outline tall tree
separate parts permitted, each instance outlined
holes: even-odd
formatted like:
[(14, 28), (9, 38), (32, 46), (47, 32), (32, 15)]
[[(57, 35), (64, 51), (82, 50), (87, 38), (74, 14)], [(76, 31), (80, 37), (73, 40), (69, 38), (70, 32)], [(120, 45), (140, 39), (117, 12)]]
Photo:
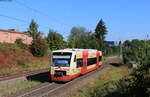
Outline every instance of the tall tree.
[(28, 32), (33, 39), (33, 40), (38, 39), (41, 35), (42, 34), (38, 31), (38, 27), (39, 27), (37, 23), (33, 20), (32, 20), (29, 26)]
[(86, 28), (82, 27), (73, 27), (71, 30), (71, 32), (68, 38), (69, 47), (76, 48), (77, 48), (77, 42), (82, 35), (86, 32)]
[(47, 41), (49, 45), (50, 50), (55, 50), (64, 48), (64, 45), (63, 36), (55, 31), (54, 31), (50, 29), (49, 32), (47, 39)]
[(71, 33), (68, 39), (69, 46), (73, 48), (77, 48), (88, 49), (97, 49), (98, 47), (98, 43), (96, 38), (92, 32), (91, 31), (87, 31), (86, 28), (82, 27), (74, 27), (71, 29)]
[(80, 36), (76, 41), (78, 42), (76, 42), (77, 44), (77, 48), (91, 49), (97, 49), (98, 47), (97, 42), (98, 44), (97, 40), (92, 32), (86, 32)]
[(101, 50), (103, 50), (106, 44), (105, 43), (105, 36), (107, 33), (107, 29), (103, 20), (101, 19), (97, 25), (95, 31), (95, 36), (98, 40), (100, 48), (99, 46), (100, 51)]

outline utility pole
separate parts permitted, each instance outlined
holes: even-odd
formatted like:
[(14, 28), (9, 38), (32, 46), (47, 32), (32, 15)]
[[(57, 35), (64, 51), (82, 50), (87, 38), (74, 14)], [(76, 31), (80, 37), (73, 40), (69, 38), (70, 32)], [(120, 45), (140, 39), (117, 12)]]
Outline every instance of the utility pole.
[(72, 48), (75, 48), (75, 36), (73, 36), (73, 41)]
[(146, 31), (146, 37), (145, 42), (146, 52), (146, 56), (147, 58), (148, 48), (147, 45), (148, 47), (147, 43), (149, 35), (148, 35)]
[(122, 59), (122, 41), (120, 39), (119, 44), (120, 50), (119, 54), (121, 61)]
[(119, 42), (119, 56), (122, 61), (123, 61), (122, 52), (122, 41), (121, 37), (118, 38)]

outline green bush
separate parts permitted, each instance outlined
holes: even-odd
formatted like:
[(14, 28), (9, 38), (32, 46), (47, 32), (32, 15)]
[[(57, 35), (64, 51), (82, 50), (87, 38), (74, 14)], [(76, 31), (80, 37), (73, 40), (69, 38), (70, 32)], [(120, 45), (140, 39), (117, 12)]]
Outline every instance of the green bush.
[(131, 61), (133, 61), (137, 63), (142, 64), (148, 61), (149, 61), (150, 57), (150, 53), (149, 55), (150, 51), (150, 41), (143, 40), (139, 40), (135, 39), (136, 40), (128, 41), (128, 40), (124, 42), (123, 47), (123, 58), (125, 63), (127, 63)]
[(33, 41), (30, 47), (30, 50), (33, 55), (39, 57), (43, 56), (47, 53), (48, 47), (48, 46), (44, 39), (39, 38), (34, 40)]
[(28, 50), (28, 45), (24, 44), (22, 39), (16, 39), (15, 44), (21, 48), (24, 49)]
[(22, 39), (18, 38), (20, 39), (16, 39), (15, 43), (18, 45), (20, 45), (24, 44)]
[(117, 46), (112, 46), (106, 45), (104, 49), (104, 51), (103, 55), (106, 56), (119, 55), (120, 51), (120, 49), (119, 45)]
[(108, 82), (104, 84), (100, 87), (95, 88), (94, 92), (92, 92), (90, 96), (93, 97), (150, 97), (150, 63), (145, 63), (145, 65), (139, 65), (139, 67), (135, 69), (133, 69), (133, 70), (130, 74), (130, 75), (124, 78), (123, 78), (116, 82), (112, 81)]
[[(111, 80), (107, 82), (102, 85), (101, 86), (94, 89), (94, 92), (91, 93), (90, 97), (107, 97), (107, 95), (110, 95), (108, 97), (117, 97), (119, 96), (115, 96), (118, 94), (114, 93), (115, 87), (116, 89), (115, 82)], [(113, 96), (112, 95), (113, 93)]]
[(138, 68), (134, 69), (132, 73), (127, 77), (122, 79), (118, 82), (117, 82), (116, 86), (117, 84), (117, 91), (121, 96), (119, 97), (150, 97), (149, 91), (150, 89), (150, 64), (145, 64), (147, 65), (140, 65)]

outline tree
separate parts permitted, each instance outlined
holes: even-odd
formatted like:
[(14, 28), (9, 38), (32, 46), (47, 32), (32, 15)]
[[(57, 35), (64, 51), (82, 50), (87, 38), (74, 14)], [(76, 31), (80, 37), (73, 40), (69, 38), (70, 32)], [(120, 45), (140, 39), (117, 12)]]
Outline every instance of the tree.
[(97, 49), (98, 48), (98, 44), (97, 40), (95, 36), (91, 31), (87, 31), (86, 28), (82, 27), (74, 27), (71, 29), (71, 33), (68, 39), (69, 46), (73, 48), (77, 48), (88, 49)]
[(15, 44), (17, 44), (19, 46), (23, 44), (24, 44), (22, 39), (20, 38), (19, 38), (15, 40)]
[(30, 45), (30, 50), (33, 55), (39, 57), (43, 56), (47, 53), (48, 47), (48, 46), (45, 40), (41, 38), (37, 38), (39, 39), (34, 39), (32, 42), (31, 47)]
[(78, 41), (81, 36), (82, 38), (82, 35), (86, 32), (86, 28), (82, 27), (73, 27), (71, 30), (71, 34), (69, 36), (68, 41), (69, 47), (76, 48), (77, 48), (78, 45), (77, 42)]
[(149, 52), (150, 54), (150, 42), (145, 40), (141, 40), (135, 39), (131, 41), (125, 41), (123, 44), (123, 58), (125, 63), (127, 63), (133, 61), (139, 64), (142, 64), (148, 61), (149, 61), (150, 57)]
[(33, 39), (33, 40), (38, 39), (41, 35), (42, 34), (38, 31), (38, 27), (39, 27), (37, 23), (33, 20), (32, 20), (29, 26), (28, 32)]
[(77, 48), (90, 49), (97, 49), (98, 48), (98, 44), (97, 40), (92, 32), (85, 32), (84, 34), (79, 37), (76, 41), (76, 46)]
[(63, 36), (55, 31), (54, 31), (50, 29), (49, 32), (47, 39), (47, 42), (49, 46), (50, 50), (55, 50), (64, 48), (64, 45)]
[(98, 49), (103, 50), (106, 43), (105, 42), (105, 36), (107, 33), (107, 29), (103, 20), (101, 19), (97, 25), (95, 31), (95, 37), (98, 39), (99, 45), (100, 48)]

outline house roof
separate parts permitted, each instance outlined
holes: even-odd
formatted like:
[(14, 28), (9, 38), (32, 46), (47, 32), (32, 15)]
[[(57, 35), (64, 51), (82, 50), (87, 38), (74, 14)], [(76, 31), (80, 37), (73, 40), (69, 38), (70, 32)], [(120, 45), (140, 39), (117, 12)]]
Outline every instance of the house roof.
[(4, 29), (0, 29), (0, 31), (6, 32), (15, 33), (22, 34), (30, 36), (27, 32), (21, 32), (15, 29), (10, 29), (6, 30)]

